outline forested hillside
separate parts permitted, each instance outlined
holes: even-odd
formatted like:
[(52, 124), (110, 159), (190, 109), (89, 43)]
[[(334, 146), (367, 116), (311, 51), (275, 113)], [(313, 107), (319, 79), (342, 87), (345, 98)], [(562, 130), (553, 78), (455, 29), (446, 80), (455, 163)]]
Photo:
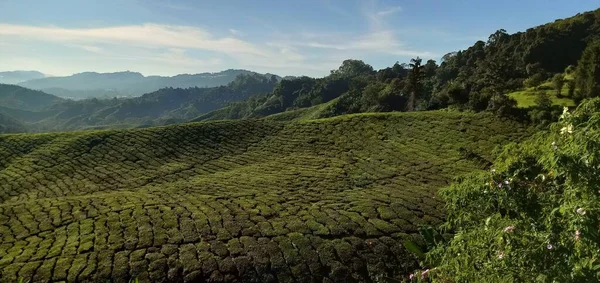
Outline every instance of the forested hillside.
[(11, 133), (20, 133), (25, 132), (27, 131), (24, 125), (23, 126), (20, 122), (13, 118), (1, 112), (0, 113), (0, 134)]
[(4, 281), (104, 281), (127, 282), (132, 279), (147, 281), (196, 282), (210, 280), (217, 282), (249, 281), (254, 282), (296, 281), (371, 282), (375, 277), (404, 275), (417, 267), (417, 260), (400, 246), (405, 239), (419, 240), (418, 227), (423, 224), (436, 225), (443, 220), (442, 204), (433, 196), (439, 187), (446, 186), (453, 177), (484, 168), (493, 159), (492, 150), (497, 146), (526, 137), (531, 133), (520, 124), (491, 115), (437, 111), (424, 113), (362, 114), (296, 123), (286, 123), (264, 120), (197, 123), (148, 129), (100, 131), (73, 133), (0, 136), (0, 278)]
[[(487, 42), (479, 41), (467, 49), (446, 54), (439, 65), (433, 60), (424, 61), (416, 57), (408, 64), (396, 64), (391, 67), (375, 71), (369, 65), (357, 60), (347, 60), (327, 77), (318, 79), (303, 77), (282, 81), (272, 93), (253, 97), (244, 102), (234, 103), (222, 110), (200, 117), (196, 120), (220, 118), (235, 119), (239, 118), (262, 117), (290, 110), (313, 106), (336, 99), (319, 113), (318, 117), (329, 117), (343, 114), (378, 111), (405, 111), (438, 109), (446, 107), (479, 111), (492, 111), (502, 115), (529, 117), (537, 123), (547, 123), (557, 117), (561, 110), (544, 104), (529, 112), (516, 110), (517, 103), (507, 93), (529, 86), (529, 81), (537, 81), (535, 87), (556, 75), (560, 75), (571, 66), (572, 71), (584, 53), (584, 49), (600, 36), (600, 10), (596, 10), (513, 34), (508, 34), (503, 29), (491, 34)], [(586, 83), (573, 81), (573, 86), (563, 93), (571, 99), (577, 100), (599, 94), (584, 93), (583, 87)], [(544, 95), (555, 90), (539, 91)], [(560, 100), (554, 100), (555, 104), (565, 103)]]
[[(243, 100), (255, 94), (271, 92), (279, 79), (275, 76), (266, 77), (262, 75), (240, 75), (232, 82), (225, 86), (209, 88), (165, 88), (136, 98), (122, 99), (115, 98), (106, 100), (100, 99), (93, 99), (77, 101), (67, 100), (61, 100), (51, 95), (14, 86), (8, 86), (4, 89), (0, 88), (0, 98), (5, 96), (14, 99), (15, 95), (11, 95), (12, 92), (5, 92), (6, 89), (26, 90), (31, 93), (42, 95), (61, 102), (62, 103), (46, 104), (43, 108), (40, 100), (31, 101), (31, 105), (39, 105), (37, 111), (28, 107), (23, 107), (15, 103), (0, 104), (0, 110), (26, 123), (32, 131), (60, 131), (93, 128), (103, 128), (138, 127), (169, 124), (184, 122), (207, 112), (223, 107), (232, 102)], [(24, 99), (24, 95), (19, 95), (20, 101)]]
[(10, 108), (23, 110), (36, 111), (44, 109), (63, 101), (63, 100), (55, 96), (44, 93), (44, 92), (32, 90), (14, 85), (0, 84), (0, 107)]

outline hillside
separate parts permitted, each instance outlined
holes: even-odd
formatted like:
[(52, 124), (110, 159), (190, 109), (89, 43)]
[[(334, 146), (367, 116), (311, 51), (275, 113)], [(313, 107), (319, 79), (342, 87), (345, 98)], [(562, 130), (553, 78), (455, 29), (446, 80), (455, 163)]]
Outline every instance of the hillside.
[(0, 113), (0, 134), (9, 133), (15, 133), (26, 132), (26, 130), (25, 126), (20, 123), (20, 122), (9, 116), (1, 112)]
[[(232, 102), (243, 100), (253, 95), (272, 91), (277, 83), (278, 77), (274, 76), (268, 77), (261, 75), (240, 75), (226, 86), (207, 88), (164, 88), (144, 95), (140, 97), (128, 98), (73, 100), (63, 100), (51, 95), (11, 85), (4, 85), (6, 91), (4, 93), (6, 104), (0, 104), (0, 110), (27, 125), (30, 130), (36, 132), (80, 130), (86, 129), (121, 128), (131, 128), (173, 124), (187, 121), (203, 114), (225, 106)], [(31, 94), (44, 95), (40, 99), (34, 100), (28, 98)], [(51, 98), (58, 103), (43, 104), (46, 98)], [(0, 101), (2, 101), (3, 88), (0, 84)]]
[[(172, 88), (213, 87), (224, 86), (230, 83), (239, 75), (258, 75), (258, 73), (244, 70), (228, 70), (216, 73), (182, 74), (170, 77), (156, 76), (144, 76), (140, 73), (134, 72), (99, 73), (91, 72), (80, 73), (64, 77), (50, 77), (26, 81), (19, 84), (24, 87), (40, 90), (62, 97), (74, 99), (123, 97), (140, 96), (146, 93), (154, 92), (159, 89), (171, 87)], [(264, 76), (272, 76), (268, 74)]]
[(248, 281), (257, 282), (293, 281), (344, 282), (370, 282), (377, 275), (404, 275), (417, 267), (416, 260), (401, 246), (404, 239), (417, 239), (417, 225), (440, 223), (444, 216), (441, 203), (434, 196), (437, 189), (448, 184), (453, 177), (484, 168), (493, 159), (491, 152), (497, 146), (529, 136), (529, 132), (519, 124), (484, 114), (437, 111), (431, 112), (350, 115), (326, 119), (287, 123), (263, 120), (252, 120), (200, 123), (145, 129), (0, 136), (0, 278), (4, 281), (103, 281), (127, 282), (134, 277), (144, 281), (196, 282), (210, 279), (216, 282)]
[(44, 109), (63, 101), (63, 100), (55, 96), (39, 91), (29, 89), (14, 85), (0, 84), (0, 106), (3, 107), (21, 110), (36, 111)]
[[(304, 109), (331, 102), (318, 116), (329, 117), (337, 115), (368, 112), (406, 111), (443, 109), (448, 107), (476, 111), (492, 111), (502, 115), (526, 116), (522, 111), (513, 109), (518, 105), (522, 107), (534, 106), (535, 94), (531, 94), (523, 86), (525, 79), (537, 75), (548, 81), (554, 74), (562, 73), (570, 66), (576, 66), (587, 45), (600, 37), (600, 9), (549, 23), (512, 34), (500, 29), (489, 36), (487, 41), (478, 41), (465, 50), (451, 52), (445, 55), (440, 63), (433, 60), (412, 59), (409, 64), (398, 64), (378, 70), (359, 60), (346, 60), (328, 76), (321, 78), (298, 77), (284, 80), (270, 93), (251, 97), (245, 101), (235, 103), (211, 113), (197, 117), (196, 121), (205, 120), (256, 118), (291, 111), (298, 115), (298, 109)], [(573, 97), (553, 98), (556, 105), (573, 105)]]

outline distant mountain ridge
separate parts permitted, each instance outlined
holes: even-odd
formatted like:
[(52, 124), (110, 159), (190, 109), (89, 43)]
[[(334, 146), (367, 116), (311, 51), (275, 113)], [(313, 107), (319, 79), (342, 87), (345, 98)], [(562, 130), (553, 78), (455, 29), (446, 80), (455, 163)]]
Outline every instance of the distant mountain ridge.
[(0, 84), (0, 111), (22, 123), (30, 132), (86, 129), (143, 127), (179, 123), (190, 120), (203, 114), (224, 107), (233, 102), (245, 100), (253, 95), (272, 92), (280, 77), (273, 75), (268, 76), (252, 73), (239, 75), (236, 79), (225, 86), (202, 88), (197, 87), (181, 88), (166, 87), (137, 97), (126, 98), (73, 100), (61, 98), (41, 91), (28, 89), (17, 85), (6, 85)]
[(5, 72), (0, 72), (0, 83), (5, 84), (15, 84), (23, 82), (30, 80), (39, 79), (46, 77), (46, 75), (40, 72), (36, 71), (3, 71)]
[[(86, 72), (64, 77), (49, 77), (31, 80), (19, 83), (19, 85), (27, 88), (39, 90), (61, 97), (74, 99), (118, 97), (134, 97), (153, 92), (159, 89), (168, 87), (179, 88), (202, 87), (214, 87), (226, 85), (230, 83), (238, 76), (243, 74), (250, 75), (264, 75), (252, 71), (235, 69), (230, 69), (220, 72), (214, 73), (182, 74), (174, 76), (145, 76), (140, 73), (128, 71), (122, 72), (108, 73)], [(269, 78), (272, 74), (263, 74)]]

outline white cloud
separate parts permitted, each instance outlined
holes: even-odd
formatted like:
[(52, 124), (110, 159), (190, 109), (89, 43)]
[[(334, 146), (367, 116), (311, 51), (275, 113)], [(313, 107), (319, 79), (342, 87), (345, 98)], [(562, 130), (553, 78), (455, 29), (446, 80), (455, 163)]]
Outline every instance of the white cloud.
[(229, 29), (229, 31), (232, 35), (237, 36), (242, 36), (243, 34), (243, 33), (236, 29)]
[(397, 13), (398, 12), (402, 11), (402, 7), (398, 6), (397, 6), (376, 12), (376, 15), (382, 17)]
[[(283, 75), (305, 75), (322, 76), (338, 66), (343, 59), (353, 58), (362, 59), (371, 56), (413, 56), (431, 57), (430, 53), (413, 50), (405, 46), (398, 38), (396, 33), (379, 25), (361, 34), (322, 30), (318, 31), (293, 31), (266, 33), (262, 42), (254, 42), (249, 38), (239, 39), (244, 34), (233, 28), (226, 30), (224, 34), (214, 34), (205, 29), (192, 26), (182, 26), (151, 23), (135, 25), (87, 28), (71, 28), (51, 26), (37, 26), (0, 23), (0, 54), (5, 54), (12, 60), (4, 60), (2, 69), (24, 68), (35, 69), (49, 73), (67, 75), (74, 72), (89, 71), (117, 71), (121, 69), (140, 71), (147, 74), (171, 75), (182, 72), (194, 72), (217, 71), (228, 68), (247, 68), (262, 72), (276, 72)], [(397, 12), (399, 8), (378, 11), (384, 15), (370, 14), (379, 18)], [(85, 52), (80, 54), (71, 54), (78, 49)]]
[(436, 56), (430, 52), (413, 50), (408, 48), (399, 40), (394, 32), (390, 30), (380, 30), (367, 33), (363, 35), (352, 37), (340, 36), (332, 33), (328, 36), (318, 37), (310, 36), (296, 40), (290, 40), (279, 43), (279, 47), (287, 45), (301, 47), (308, 47), (316, 49), (320, 49), (342, 51), (346, 51), (352, 54), (362, 55), (369, 54), (388, 54), (400, 56), (408, 56), (413, 57), (417, 56), (424, 57), (431, 57)]
[(77, 45), (73, 46), (76, 47), (80, 48), (89, 52), (96, 53), (103, 53), (104, 51), (103, 49), (97, 46), (89, 45)]
[(47, 27), (4, 24), (0, 24), (0, 36), (13, 36), (38, 40), (68, 43), (82, 43), (89, 42), (133, 45), (143, 47), (166, 47), (198, 49), (221, 52), (232, 54), (251, 54), (257, 56), (265, 56), (265, 53), (251, 44), (234, 38), (226, 37), (217, 38), (204, 30), (196, 27), (186, 26), (177, 26), (154, 24), (145, 24), (141, 25), (78, 29), (74, 28)]

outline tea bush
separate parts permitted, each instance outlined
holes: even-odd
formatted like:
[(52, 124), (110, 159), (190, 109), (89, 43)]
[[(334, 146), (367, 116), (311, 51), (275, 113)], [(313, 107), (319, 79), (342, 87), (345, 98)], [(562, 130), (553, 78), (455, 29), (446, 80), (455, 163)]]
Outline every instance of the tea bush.
[(143, 282), (312, 282), (371, 282), (376, 276), (403, 276), (418, 267), (417, 260), (403, 248), (402, 241), (418, 238), (419, 225), (440, 225), (444, 219), (443, 204), (434, 196), (437, 189), (447, 185), (453, 177), (481, 169), (492, 160), (494, 147), (529, 136), (530, 130), (512, 120), (500, 120), (492, 114), (441, 112), (363, 114), (288, 123), (264, 120), (223, 121), (143, 129), (51, 134), (0, 135), (0, 282), (61, 281), (127, 282), (134, 277)]

